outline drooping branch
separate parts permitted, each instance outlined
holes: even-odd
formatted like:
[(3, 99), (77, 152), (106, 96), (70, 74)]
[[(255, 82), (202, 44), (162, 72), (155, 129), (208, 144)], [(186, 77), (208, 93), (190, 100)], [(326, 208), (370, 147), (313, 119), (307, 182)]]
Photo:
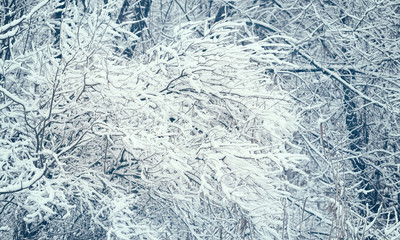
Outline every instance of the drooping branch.
[(31, 179), (21, 183), (17, 185), (13, 185), (1, 188), (0, 189), (0, 195), (4, 194), (8, 194), (18, 192), (28, 188), (32, 186), (42, 178), (46, 173), (48, 168), (46, 166), (38, 172), (34, 172), (34, 173), (31, 177)]
[[(282, 38), (285, 43), (290, 45), (293, 49), (293, 52), (297, 53), (319, 71), (333, 79), (339, 82), (343, 87), (348, 89), (353, 92), (360, 97), (374, 105), (376, 105), (383, 108), (387, 108), (386, 104), (380, 102), (366, 95), (361, 91), (356, 88), (340, 76), (340, 74), (333, 70), (324, 66), (320, 63), (314, 58), (307, 53), (296, 44), (296, 40), (290, 37), (283, 35), (277, 35), (276, 37)], [(273, 26), (263, 22), (257, 20), (253, 20), (250, 22), (246, 22), (249, 24), (253, 24), (266, 29), (276, 34), (280, 34), (280, 31)]]

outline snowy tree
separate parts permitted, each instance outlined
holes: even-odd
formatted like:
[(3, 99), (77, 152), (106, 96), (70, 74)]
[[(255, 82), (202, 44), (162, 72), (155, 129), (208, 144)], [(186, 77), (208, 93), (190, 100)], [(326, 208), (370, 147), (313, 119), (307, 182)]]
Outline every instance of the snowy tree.
[[(287, 212), (283, 200), (289, 195), (285, 172), (304, 173), (296, 168), (302, 157), (293, 141), (293, 132), (297, 129), (295, 112), (288, 92), (281, 89), (265, 71), (266, 66), (272, 68), (288, 64), (278, 59), (275, 48), (290, 48), (290, 46), (259, 40), (252, 34), (247, 23), (240, 19), (228, 21), (222, 19), (209, 18), (186, 22), (179, 20), (179, 25), (172, 31), (166, 31), (172, 38), (161, 38), (151, 44), (146, 43), (144, 20), (152, 12), (141, 7), (151, 1), (102, 3), (91, 3), (83, 1), (43, 1), (28, 7), (29, 13), (19, 18), (19, 34), (7, 34), (16, 42), (4, 49), (10, 52), (10, 57), (2, 60), (2, 73), (7, 83), (0, 88), (3, 97), (1, 108), (1, 160), (0, 194), (2, 205), (0, 235), (5, 238), (28, 239), (92, 238), (127, 239), (273, 239), (280, 238)], [(123, 22), (119, 17), (127, 2), (136, 10), (136, 15)], [(5, 24), (1, 30), (6, 34), (11, 32), (13, 25)], [(142, 42), (139, 53), (136, 46)]]
[(312, 1), (260, 0), (139, 0), (96, 1), (76, 0), (27, 0), (23, 1), (0, 1), (0, 166), (0, 237), (8, 239), (296, 239), (394, 239), (400, 236), (398, 216), (399, 207), (398, 126), (399, 24), (400, 4), (396, 1), (359, 1), (331, 0)]

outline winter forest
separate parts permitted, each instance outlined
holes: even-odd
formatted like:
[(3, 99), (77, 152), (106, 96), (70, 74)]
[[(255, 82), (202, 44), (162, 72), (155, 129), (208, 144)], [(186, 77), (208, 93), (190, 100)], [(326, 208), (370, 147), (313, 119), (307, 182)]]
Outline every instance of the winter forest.
[(89, 239), (164, 240), (237, 239), (272, 240), (333, 239), (371, 240), (400, 239), (400, 0), (25, 0), (0, 0), (0, 239), (83, 240)]

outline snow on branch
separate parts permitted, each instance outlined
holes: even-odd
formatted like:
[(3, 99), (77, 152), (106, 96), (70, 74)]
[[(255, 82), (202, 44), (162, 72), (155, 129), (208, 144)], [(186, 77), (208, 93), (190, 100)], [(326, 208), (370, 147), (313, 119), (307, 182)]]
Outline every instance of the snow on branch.
[(33, 171), (32, 176), (30, 176), (30, 179), (25, 181), (21, 181), (21, 183), (1, 188), (0, 189), (0, 195), (4, 194), (8, 194), (18, 192), (28, 188), (32, 186), (43, 177), (47, 170), (47, 166), (43, 167), (45, 168), (38, 170), (40, 171)]
[(19, 28), (14, 29), (10, 31), (8, 31), (18, 25), (25, 20), (31, 18), (31, 16), (41, 8), (46, 5), (49, 1), (50, 0), (44, 0), (34, 7), (28, 14), (21, 17), (7, 24), (0, 27), (0, 40), (8, 38), (13, 36), (17, 33), (18, 29)]

